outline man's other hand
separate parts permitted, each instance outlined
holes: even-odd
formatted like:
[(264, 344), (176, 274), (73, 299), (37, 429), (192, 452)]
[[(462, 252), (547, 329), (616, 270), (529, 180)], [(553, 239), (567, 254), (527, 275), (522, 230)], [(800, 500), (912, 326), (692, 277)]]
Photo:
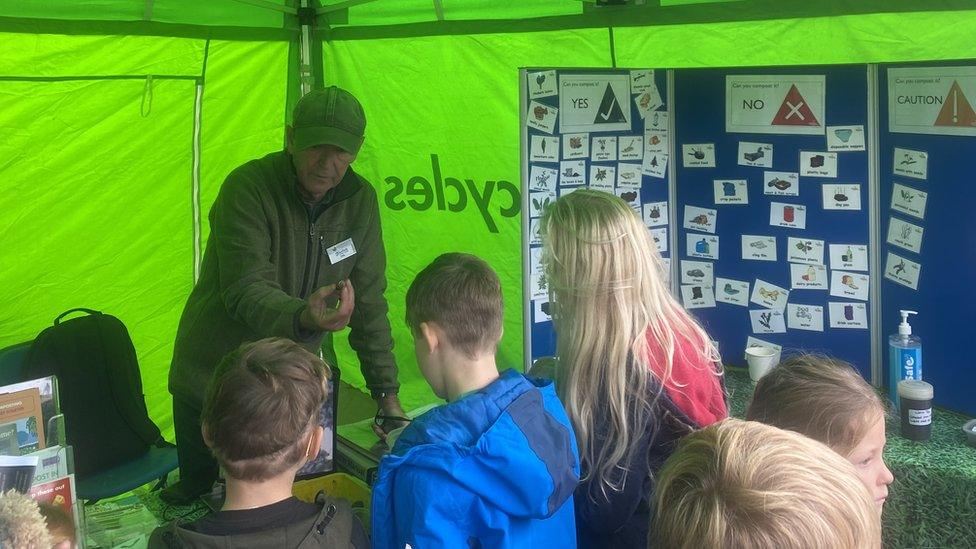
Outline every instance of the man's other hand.
[(320, 287), (308, 297), (307, 304), (301, 315), (300, 321), (303, 328), (310, 331), (324, 331), (335, 332), (341, 330), (347, 326), (354, 308), (355, 295), (351, 281), (347, 279), (336, 284)]

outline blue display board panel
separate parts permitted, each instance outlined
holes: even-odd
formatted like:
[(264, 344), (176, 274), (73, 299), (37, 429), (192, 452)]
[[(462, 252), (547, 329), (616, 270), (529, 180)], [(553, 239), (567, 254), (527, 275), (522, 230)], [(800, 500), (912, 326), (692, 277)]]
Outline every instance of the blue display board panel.
[[(748, 282), (750, 295), (758, 279), (789, 290), (788, 303), (797, 305), (797, 319), (822, 307), (823, 332), (787, 328), (784, 333), (755, 333), (749, 312), (765, 308), (746, 299), (746, 306), (719, 302), (713, 307), (690, 309), (718, 344), (726, 364), (744, 364), (743, 354), (749, 335), (783, 347), (785, 352), (796, 351), (821, 352), (853, 363), (866, 379), (871, 379), (871, 311), (866, 293), (862, 299), (832, 295), (828, 289), (791, 289), (788, 237), (824, 241), (823, 272), (814, 273), (813, 278), (827, 276), (828, 285), (835, 266), (830, 263), (829, 245), (869, 245), (869, 151), (837, 152), (836, 178), (798, 176), (798, 196), (772, 196), (765, 194), (764, 171), (800, 173), (800, 151), (827, 152), (827, 135), (794, 135), (726, 132), (726, 76), (731, 75), (825, 75), (824, 127), (856, 125), (867, 130), (868, 112), (867, 69), (866, 65), (733, 69), (675, 70), (673, 104), (676, 145), (675, 166), (677, 214), (671, 221), (679, 232), (676, 259), (713, 262), (714, 277)], [(718, 260), (693, 258), (690, 248), (711, 234), (685, 228), (685, 206), (716, 210), (715, 234), (718, 238)], [(775, 236), (776, 261), (746, 260), (742, 255), (742, 235)], [(847, 187), (845, 198), (860, 196), (860, 210), (824, 210), (823, 185), (858, 184), (860, 188)], [(801, 205), (807, 209), (804, 230), (771, 225), (772, 202), (792, 205), (796, 213)], [(746, 180), (748, 204), (716, 204), (715, 180)], [(772, 145), (772, 168), (740, 165), (740, 141)], [(716, 167), (685, 167), (682, 145), (714, 145)], [(842, 311), (852, 315), (856, 308), (862, 328), (830, 327), (830, 302), (839, 303)], [(877, 282), (866, 256), (863, 269), (836, 269), (870, 276), (869, 285)], [(714, 292), (724, 292), (724, 287), (714, 287)], [(775, 214), (789, 215), (780, 208)], [(816, 161), (804, 157), (811, 166)], [(703, 147), (694, 147), (688, 155)]]
[[(628, 146), (623, 141), (636, 136), (645, 137), (645, 121), (639, 112), (636, 101), (641, 97), (636, 93), (628, 93), (628, 105), (631, 110), (630, 128), (614, 131), (589, 132), (590, 156), (584, 159), (585, 186), (590, 186), (591, 168), (610, 167), (619, 170), (619, 163), (641, 164), (649, 143), (645, 140), (642, 144), (643, 152), (640, 160), (597, 161), (592, 159), (595, 149), (601, 147), (597, 139), (618, 138), (617, 153)], [(544, 357), (554, 356), (556, 352), (556, 335), (551, 320), (545, 319), (540, 311), (546, 299), (532, 299), (523, 314), (524, 321), (530, 324), (528, 362)], [(566, 187), (562, 185), (563, 170), (560, 165), (564, 151), (560, 150), (559, 161), (532, 161), (532, 136), (564, 136), (558, 119), (551, 134), (531, 126), (523, 126), (525, 134), (524, 146), (521, 152), (524, 171), (527, 179), (531, 178), (532, 166), (560, 169), (560, 180), (556, 190), (559, 196), (580, 186)], [(661, 178), (642, 174), (637, 200), (643, 205), (669, 201), (669, 178), (666, 171)], [(523, 98), (533, 86), (542, 86), (531, 76), (546, 71), (556, 71), (557, 80), (567, 75), (631, 75), (631, 71), (640, 69), (571, 69), (533, 68), (527, 70), (528, 76), (522, 83)], [(530, 181), (524, 180), (522, 184), (522, 193), (530, 199), (524, 201), (523, 215), (530, 216), (523, 254), (538, 254), (542, 244), (532, 236), (538, 220), (532, 212)], [(665, 124), (668, 103), (667, 74), (666, 70), (654, 70), (654, 80), (662, 105), (650, 112), (650, 117), (656, 113)], [(527, 112), (523, 113), (526, 119), (534, 116), (531, 106), (533, 100), (547, 109), (559, 108), (559, 93), (550, 96), (526, 100)], [(663, 225), (654, 227), (661, 240), (667, 246), (670, 227)], [(532, 280), (531, 259), (524, 275), (526, 280)], [(614, 191), (628, 192), (633, 189), (618, 187), (615, 182)], [(670, 250), (662, 250), (661, 255), (665, 258), (670, 257)], [(532, 286), (531, 282), (525, 286), (530, 293)], [(665, 205), (663, 216), (668, 211)]]
[[(976, 370), (973, 366), (973, 352), (965, 345), (976, 327), (976, 298), (973, 291), (972, 273), (976, 272), (976, 215), (976, 188), (973, 184), (976, 137), (890, 132), (889, 101), (898, 101), (898, 96), (889, 97), (889, 69), (915, 67), (975, 66), (972, 61), (940, 63), (885, 65), (880, 68), (880, 153), (882, 270), (888, 270), (889, 254), (896, 255), (891, 271), (904, 259), (906, 269), (899, 269), (895, 277), (883, 277), (881, 294), (882, 334), (886, 350), (888, 335), (897, 332), (900, 308), (920, 312), (911, 321), (914, 333), (923, 339), (923, 378), (934, 385), (936, 404), (976, 416)], [(896, 240), (904, 221), (923, 228), (920, 251), (916, 253), (900, 245), (887, 243), (892, 219), (897, 220)], [(921, 101), (935, 101), (950, 108), (955, 100), (960, 126), (966, 122), (964, 101), (971, 109), (976, 103), (976, 96), (950, 97), (950, 77), (941, 89), (925, 95)], [(923, 217), (892, 207), (895, 184), (903, 186), (916, 202), (921, 198), (919, 190), (927, 194)], [(896, 160), (894, 148), (927, 153), (927, 172), (924, 178), (894, 174), (897, 161), (903, 173), (906, 166), (917, 165), (919, 157), (909, 158), (903, 154)], [(907, 286), (906, 275), (913, 262), (920, 265), (916, 290)], [(888, 372), (888, 360), (885, 354), (885, 376)], [(919, 100), (902, 97), (903, 102)]]

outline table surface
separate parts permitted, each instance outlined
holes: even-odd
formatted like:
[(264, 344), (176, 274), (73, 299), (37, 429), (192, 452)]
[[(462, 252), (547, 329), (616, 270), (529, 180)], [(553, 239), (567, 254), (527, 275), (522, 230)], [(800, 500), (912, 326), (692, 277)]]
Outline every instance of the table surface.
[[(887, 444), (884, 457), (895, 478), (883, 513), (885, 547), (926, 548), (963, 547), (976, 549), (976, 448), (968, 446), (962, 428), (968, 418), (951, 411), (934, 408), (932, 438), (926, 442), (916, 442), (900, 437), (900, 417), (890, 412), (887, 418)], [(726, 385), (730, 395), (730, 414), (737, 417), (744, 417), (746, 408), (751, 400), (754, 386), (745, 369), (727, 368)]]

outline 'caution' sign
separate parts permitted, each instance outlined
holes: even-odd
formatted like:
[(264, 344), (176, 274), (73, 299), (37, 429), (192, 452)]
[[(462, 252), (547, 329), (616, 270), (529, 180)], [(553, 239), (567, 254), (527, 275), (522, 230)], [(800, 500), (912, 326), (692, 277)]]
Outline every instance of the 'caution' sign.
[(727, 75), (726, 80), (726, 131), (745, 133), (792, 134), (824, 134), (825, 75)]
[(888, 106), (890, 131), (900, 133), (910, 133), (976, 136), (976, 114), (972, 101), (976, 99), (976, 67), (914, 67), (888, 69)]
[(559, 127), (561, 133), (620, 131), (631, 130), (631, 113), (630, 74), (560, 74), (559, 79)]

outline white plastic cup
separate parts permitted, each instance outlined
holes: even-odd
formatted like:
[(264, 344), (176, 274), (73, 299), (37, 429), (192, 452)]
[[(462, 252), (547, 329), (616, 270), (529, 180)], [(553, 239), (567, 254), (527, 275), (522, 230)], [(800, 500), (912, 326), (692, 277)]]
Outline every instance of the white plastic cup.
[(781, 352), (772, 347), (762, 346), (752, 346), (745, 349), (745, 357), (748, 364), (750, 377), (753, 381), (757, 382), (777, 364), (780, 362)]

